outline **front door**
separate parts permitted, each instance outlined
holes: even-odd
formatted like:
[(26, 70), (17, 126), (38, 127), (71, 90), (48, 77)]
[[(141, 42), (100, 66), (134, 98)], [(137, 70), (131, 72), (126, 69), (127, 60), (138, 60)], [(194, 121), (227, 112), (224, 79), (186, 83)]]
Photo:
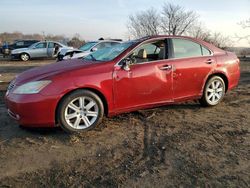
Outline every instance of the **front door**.
[(128, 109), (136, 107), (168, 102), (172, 101), (172, 67), (166, 59), (166, 43), (163, 39), (163, 41), (155, 41), (142, 45), (132, 52), (127, 58), (131, 59), (132, 63), (129, 70), (125, 70), (121, 67), (116, 67), (113, 74), (114, 84), (114, 100), (115, 106), (117, 110), (122, 109)]
[(41, 42), (37, 44), (33, 50), (32, 48), (32, 51), (30, 55), (32, 56), (30, 57), (38, 58), (43, 57), (47, 57), (47, 42)]

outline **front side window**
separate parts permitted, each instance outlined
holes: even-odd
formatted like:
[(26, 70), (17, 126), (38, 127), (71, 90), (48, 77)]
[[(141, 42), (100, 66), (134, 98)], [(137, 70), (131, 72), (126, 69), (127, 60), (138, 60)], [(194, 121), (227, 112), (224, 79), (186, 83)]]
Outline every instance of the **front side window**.
[(211, 55), (211, 52), (206, 48), (202, 46), (202, 50), (203, 56), (207, 56)]
[(160, 60), (165, 59), (166, 49), (164, 40), (159, 40), (157, 41), (152, 42), (144, 44), (143, 44), (133, 51), (132, 54), (130, 54), (129, 58), (131, 59), (133, 64), (148, 62)]
[(211, 53), (208, 49), (197, 43), (193, 42), (189, 40), (183, 39), (172, 39), (173, 46), (174, 58), (184, 58), (193, 57), (206, 56), (211, 55)]
[(43, 42), (38, 44), (34, 47), (39, 49), (42, 48), (46, 48), (46, 42)]

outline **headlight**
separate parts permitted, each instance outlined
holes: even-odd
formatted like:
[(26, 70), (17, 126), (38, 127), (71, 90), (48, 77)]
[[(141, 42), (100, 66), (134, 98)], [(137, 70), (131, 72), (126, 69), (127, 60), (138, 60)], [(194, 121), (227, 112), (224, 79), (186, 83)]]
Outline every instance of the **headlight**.
[(13, 92), (15, 94), (34, 94), (38, 93), (45, 87), (52, 82), (49, 80), (42, 80), (44, 81), (39, 81), (29, 82), (17, 87)]

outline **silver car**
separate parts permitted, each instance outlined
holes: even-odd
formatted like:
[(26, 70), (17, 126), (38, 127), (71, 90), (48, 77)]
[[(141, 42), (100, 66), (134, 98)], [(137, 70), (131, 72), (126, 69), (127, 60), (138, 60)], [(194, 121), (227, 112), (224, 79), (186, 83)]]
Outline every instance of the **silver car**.
[(82, 58), (86, 56), (95, 51), (105, 48), (111, 47), (115, 45), (120, 44), (122, 41), (118, 39), (114, 40), (110, 39), (112, 40), (105, 40), (93, 41), (85, 43), (85, 44), (78, 49), (66, 49), (62, 48), (59, 53), (58, 55), (58, 59), (59, 61), (64, 60)]
[(14, 59), (20, 59), (23, 61), (28, 61), (29, 59), (42, 58), (56, 58), (59, 52), (62, 48), (65, 49), (73, 49), (73, 47), (69, 47), (65, 45), (58, 42), (50, 41), (43, 41), (35, 43), (27, 48), (22, 48), (11, 51), (11, 58)]

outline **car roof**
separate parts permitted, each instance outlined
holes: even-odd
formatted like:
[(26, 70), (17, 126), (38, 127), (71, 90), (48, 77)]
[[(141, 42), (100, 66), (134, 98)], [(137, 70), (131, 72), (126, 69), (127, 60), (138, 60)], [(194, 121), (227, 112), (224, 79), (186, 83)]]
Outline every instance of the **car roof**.
[(148, 36), (140, 38), (135, 40), (136, 42), (140, 43), (156, 39), (173, 38), (177, 38), (190, 40), (194, 42), (198, 43), (208, 48), (214, 52), (215, 53), (219, 53), (223, 52), (224, 54), (224, 50), (220, 49), (213, 45), (200, 39), (187, 36), (171, 35), (156, 35), (152, 36)]
[(59, 42), (55, 41), (46, 40), (46, 42), (44, 39), (43, 41), (39, 41), (33, 44), (34, 45), (36, 45), (38, 43), (45, 42), (50, 43), (48, 42), (57, 43), (65, 47), (69, 47), (68, 46)]
[(95, 43), (93, 42), (97, 43), (108, 42), (121, 43), (122, 43), (122, 41), (112, 40), (99, 40), (95, 41), (90, 41), (88, 42), (92, 43), (90, 42)]
[(41, 40), (28, 39), (17, 39), (19, 40), (14, 40), (13, 43), (22, 42), (39, 42)]

